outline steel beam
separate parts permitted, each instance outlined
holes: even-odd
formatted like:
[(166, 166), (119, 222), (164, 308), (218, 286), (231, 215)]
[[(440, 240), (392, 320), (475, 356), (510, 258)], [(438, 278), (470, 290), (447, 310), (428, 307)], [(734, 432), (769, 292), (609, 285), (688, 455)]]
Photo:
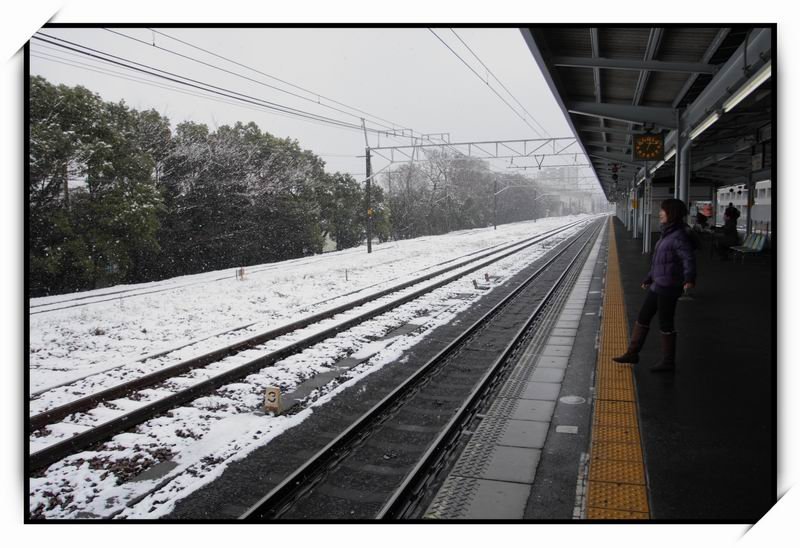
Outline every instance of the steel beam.
[[(644, 61), (651, 61), (658, 50), (663, 34), (663, 28), (651, 28), (644, 56)], [(648, 82), (650, 71), (646, 70), (642, 70), (639, 75), (633, 97), (632, 106), (638, 106), (641, 102)], [(629, 135), (625, 143), (632, 142), (632, 136)], [(628, 127), (633, 129), (633, 124)]]
[[(730, 28), (721, 28), (706, 50), (701, 60), (704, 63), (708, 63), (713, 56), (717, 51), (731, 30)], [(672, 108), (677, 108), (685, 95), (692, 86), (699, 75), (699, 73), (693, 73), (687, 80), (681, 90), (680, 90), (672, 104)]]
[[(599, 44), (598, 27), (592, 27), (589, 29), (592, 54), (592, 58), (600, 58), (599, 49)], [(595, 102), (600, 103), (602, 102), (602, 98), (599, 68), (593, 68), (593, 81), (595, 98)], [(606, 132), (601, 135), (603, 142), (607, 142), (608, 138)], [(605, 120), (601, 119), (599, 121), (600, 127), (605, 127)]]
[(713, 74), (717, 71), (714, 65), (702, 63), (668, 62), (664, 61), (602, 58), (557, 56), (552, 59), (553, 66), (584, 68), (611, 69), (641, 71), (645, 70), (659, 72), (686, 73)]
[(680, 154), (678, 152), (682, 146), (682, 141), (681, 134), (682, 130), (680, 116), (680, 110), (676, 108), (676, 121), (677, 127), (675, 131), (676, 139), (675, 143), (674, 166), (673, 198), (677, 199), (679, 196), (679, 191), (681, 172)]
[(669, 108), (623, 105), (604, 103), (595, 103), (574, 101), (567, 104), (568, 112), (583, 115), (645, 125), (651, 125), (674, 130), (676, 126), (673, 109)]
[(676, 153), (679, 155), (679, 174), (678, 197), (681, 200), (688, 206), (689, 189), (692, 166), (691, 161), (691, 141), (686, 140), (682, 145), (680, 150)]
[(609, 152), (607, 153), (590, 153), (589, 156), (593, 158), (604, 160), (615, 163), (633, 166), (637, 168), (641, 168), (641, 164), (633, 161), (630, 155), (613, 153)]
[[(757, 71), (772, 58), (771, 43), (771, 28), (755, 28), (752, 32), (748, 40), (739, 47), (719, 70), (712, 80), (699, 95), (684, 111), (680, 118), (681, 138), (681, 149), (685, 148), (682, 140), (688, 139), (688, 133), (711, 112), (720, 108), (724, 101), (739, 89), (749, 77)], [(679, 141), (677, 133), (674, 129), (665, 138), (665, 150), (669, 150)], [(724, 114), (717, 124), (724, 123), (726, 118)], [(747, 69), (744, 68), (745, 57), (749, 61)]]
[[(708, 113), (721, 107), (722, 103), (744, 84), (747, 78), (761, 68), (765, 63), (771, 59), (771, 28), (766, 28), (754, 29), (747, 43), (740, 46), (732, 55), (702, 92), (686, 109), (681, 118), (682, 125), (688, 132), (706, 117)], [(665, 149), (669, 149), (675, 138), (672, 131), (665, 139)], [(749, 63), (749, 70), (744, 71), (745, 47), (746, 45), (746, 57)]]
[(714, 166), (712, 167), (705, 167), (695, 170), (696, 173), (702, 173), (703, 176), (721, 178), (731, 178), (746, 177), (747, 173), (741, 170), (723, 168), (718, 166)]
[(701, 147), (697, 147), (693, 152), (694, 155), (698, 157), (716, 154), (734, 154), (741, 151), (746, 150), (757, 144), (756, 136), (752, 135), (737, 140), (733, 142), (714, 143)]
[[(545, 60), (529, 28), (522, 28), (520, 31), (534, 58), (551, 92), (563, 114), (573, 134), (577, 137), (578, 135), (571, 117), (568, 113), (567, 109), (555, 83)], [(586, 149), (580, 140), (578, 140), (581, 150), (586, 154)], [(597, 177), (597, 172), (593, 164), (591, 167), (593, 172)], [(603, 189), (607, 199), (608, 195)]]
[(585, 146), (604, 147), (626, 150), (630, 149), (631, 145), (627, 143), (617, 143), (597, 141), (584, 140), (582, 141)]
[[(554, 150), (557, 146), (563, 147), (565, 143), (572, 144), (576, 144), (577, 140), (575, 137), (557, 137), (555, 138), (519, 139), (509, 140), (501, 140), (481, 141), (459, 142), (423, 144), (405, 145), (378, 147), (371, 147), (371, 151), (380, 150), (423, 149), (437, 149), (442, 150), (445, 148), (452, 150), (456, 147), (463, 146), (487, 146), (496, 147), (500, 145), (515, 144), (519, 146), (527, 147), (535, 145), (539, 148), (545, 145), (551, 145)], [(524, 154), (530, 155), (533, 151), (528, 150)]]
[[(610, 163), (614, 163), (619, 166), (618, 171), (620, 178), (624, 174), (633, 176), (638, 170), (639, 166), (640, 165), (631, 163), (632, 164), (622, 164), (615, 160), (607, 160), (604, 158), (598, 158), (599, 160), (606, 161)], [(609, 176), (613, 174), (611, 173), (610, 167), (604, 166), (595, 166), (604, 168), (601, 174)]]
[(643, 130), (620, 129), (597, 126), (583, 126), (578, 128), (579, 133), (580, 132), (601, 133), (627, 136), (641, 134), (647, 133)]
[(536, 165), (515, 165), (507, 166), (508, 169), (518, 169), (522, 170), (533, 169), (538, 169), (538, 170), (554, 168), (564, 168), (571, 167), (582, 168), (586, 168), (590, 167), (594, 169), (594, 165), (590, 163), (588, 164), (570, 164), (548, 165), (544, 165), (540, 166)]
[(755, 136), (748, 136), (731, 143), (726, 143), (700, 148), (693, 150), (692, 154), (699, 158), (691, 168), (695, 171), (705, 169), (749, 149), (757, 143)]

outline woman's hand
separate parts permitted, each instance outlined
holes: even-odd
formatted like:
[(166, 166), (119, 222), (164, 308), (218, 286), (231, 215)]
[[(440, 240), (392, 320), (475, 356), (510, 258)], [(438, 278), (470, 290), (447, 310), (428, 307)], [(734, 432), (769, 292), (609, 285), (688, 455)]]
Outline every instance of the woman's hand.
[(642, 283), (641, 286), (642, 289), (647, 290), (650, 286), (652, 284), (644, 282), (646, 283)]
[(690, 282), (686, 282), (683, 287), (684, 291), (685, 290), (693, 289), (695, 286), (695, 284)]

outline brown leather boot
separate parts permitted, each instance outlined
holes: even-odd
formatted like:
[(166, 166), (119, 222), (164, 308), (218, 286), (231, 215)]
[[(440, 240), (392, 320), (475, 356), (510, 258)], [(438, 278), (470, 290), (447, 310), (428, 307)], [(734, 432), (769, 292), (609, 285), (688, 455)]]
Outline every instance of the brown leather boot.
[(661, 332), (662, 350), (662, 360), (650, 368), (651, 371), (656, 372), (667, 372), (674, 371), (675, 367), (676, 345), (676, 332), (667, 333)]
[(649, 330), (649, 326), (644, 326), (634, 321), (634, 327), (629, 346), (625, 354), (611, 359), (618, 363), (623, 363), (636, 364), (639, 360), (639, 353), (646, 339)]

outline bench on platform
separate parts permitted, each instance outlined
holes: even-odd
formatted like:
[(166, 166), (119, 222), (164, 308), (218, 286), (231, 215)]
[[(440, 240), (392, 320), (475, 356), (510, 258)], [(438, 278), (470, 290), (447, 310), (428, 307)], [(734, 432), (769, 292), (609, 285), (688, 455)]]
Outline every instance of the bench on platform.
[(748, 255), (755, 255), (763, 253), (767, 249), (768, 237), (766, 234), (759, 234), (751, 233), (745, 240), (743, 244), (739, 246), (734, 246), (730, 247), (730, 250), (741, 255), (742, 259), (744, 263), (744, 257)]

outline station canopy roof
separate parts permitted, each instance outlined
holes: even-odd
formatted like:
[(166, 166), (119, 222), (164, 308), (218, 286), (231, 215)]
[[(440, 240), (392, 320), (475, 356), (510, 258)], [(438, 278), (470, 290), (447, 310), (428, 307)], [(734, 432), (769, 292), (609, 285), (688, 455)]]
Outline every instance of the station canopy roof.
[[(552, 26), (523, 29), (523, 35), (574, 132), (588, 157), (608, 199), (613, 202), (634, 182), (638, 182), (644, 175), (643, 163), (632, 161), (632, 137), (634, 133), (663, 132), (668, 159), (654, 173), (655, 180), (674, 176), (675, 157), (669, 154), (675, 147), (678, 123), (681, 128), (681, 140), (685, 143), (691, 132), (716, 112), (719, 118), (692, 140), (692, 179), (708, 180), (718, 185), (746, 181), (752, 166), (768, 172), (770, 153), (771, 140), (772, 78), (767, 78), (731, 109), (722, 108), (733, 94), (752, 82), (758, 71), (771, 71), (772, 28), (671, 26), (662, 28), (641, 26), (615, 27), (574, 27)], [(756, 147), (762, 154), (763, 164), (752, 163)]]

